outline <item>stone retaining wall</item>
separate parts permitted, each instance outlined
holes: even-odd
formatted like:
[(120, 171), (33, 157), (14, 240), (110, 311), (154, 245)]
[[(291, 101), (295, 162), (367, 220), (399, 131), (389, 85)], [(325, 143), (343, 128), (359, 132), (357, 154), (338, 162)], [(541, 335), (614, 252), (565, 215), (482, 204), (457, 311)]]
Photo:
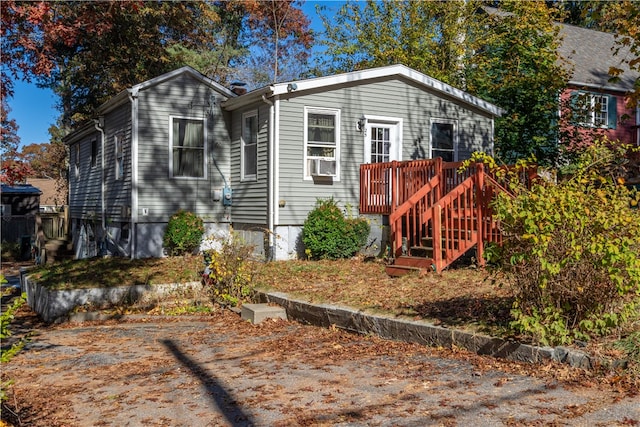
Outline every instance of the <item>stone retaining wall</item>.
[(333, 326), (361, 334), (371, 334), (387, 339), (410, 342), (431, 346), (456, 347), (463, 348), (481, 355), (487, 355), (512, 360), (534, 363), (552, 360), (569, 364), (570, 366), (588, 369), (592, 369), (592, 358), (584, 352), (563, 347), (540, 347), (502, 339), (436, 326), (425, 321), (416, 321), (386, 316), (374, 315), (354, 310), (350, 308), (324, 304), (318, 305), (291, 299), (285, 294), (274, 292), (272, 293), (260, 293), (260, 301), (278, 304), (286, 309), (288, 318), (313, 325), (327, 327)]
[(193, 282), (182, 284), (140, 285), (106, 288), (99, 288), (64, 290), (50, 290), (42, 286), (25, 275), (21, 274), (21, 288), (27, 295), (27, 304), (46, 322), (59, 322), (65, 320), (74, 308), (87, 304), (91, 304), (99, 307), (139, 301), (143, 298), (160, 295), (181, 289), (192, 288), (196, 286), (201, 286), (201, 282)]

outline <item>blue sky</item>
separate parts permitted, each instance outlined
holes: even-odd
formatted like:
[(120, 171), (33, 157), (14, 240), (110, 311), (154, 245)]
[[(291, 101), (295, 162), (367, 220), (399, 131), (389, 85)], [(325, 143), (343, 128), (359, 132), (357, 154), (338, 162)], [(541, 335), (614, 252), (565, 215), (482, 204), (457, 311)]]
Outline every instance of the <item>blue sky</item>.
[[(57, 99), (51, 90), (38, 88), (36, 85), (16, 80), (14, 90), (14, 97), (7, 101), (11, 110), (9, 117), (15, 119), (19, 127), (18, 134), (22, 145), (28, 145), (34, 143), (44, 143), (49, 142), (50, 137), (48, 130), (50, 126), (54, 125), (59, 114), (56, 108)], [(317, 0), (304, 2), (303, 9), (312, 21), (311, 29), (320, 33), (323, 29), (320, 18), (316, 14), (316, 4), (326, 5), (329, 10), (336, 11), (344, 1)], [(330, 12), (326, 10), (325, 14)]]

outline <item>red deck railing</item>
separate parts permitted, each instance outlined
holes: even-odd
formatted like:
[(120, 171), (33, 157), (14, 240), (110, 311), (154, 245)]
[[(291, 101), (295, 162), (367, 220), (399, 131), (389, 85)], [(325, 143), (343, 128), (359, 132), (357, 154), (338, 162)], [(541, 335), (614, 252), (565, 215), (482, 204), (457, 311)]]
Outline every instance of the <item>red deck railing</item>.
[[(360, 212), (388, 215), (391, 231), (392, 256), (411, 255), (411, 248), (420, 248), (426, 240), (431, 243), (433, 266), (439, 272), (476, 245), (479, 264), (483, 262), (484, 242), (502, 243), (502, 235), (498, 223), (493, 214), (491, 202), (498, 192), (508, 192), (508, 182), (486, 172), (483, 164), (477, 164), (461, 173), (458, 170), (461, 163), (444, 163), (440, 158), (432, 160), (367, 164), (361, 166), (361, 183)], [(535, 175), (534, 169), (530, 169), (521, 177), (529, 186)]]

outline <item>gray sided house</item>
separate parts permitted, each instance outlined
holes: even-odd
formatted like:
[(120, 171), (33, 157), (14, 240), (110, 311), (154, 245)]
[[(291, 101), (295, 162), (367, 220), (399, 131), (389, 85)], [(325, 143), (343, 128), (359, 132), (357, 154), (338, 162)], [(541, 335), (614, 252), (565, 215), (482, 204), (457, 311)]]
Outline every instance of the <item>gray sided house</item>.
[[(493, 119), (501, 113), (498, 107), (402, 65), (396, 65), (325, 77), (278, 83), (239, 96), (187, 66), (130, 88), (102, 106), (95, 121), (69, 135), (65, 140), (70, 148), (70, 203), (76, 253), (80, 258), (108, 251), (134, 257), (163, 256), (162, 238), (168, 218), (179, 208), (194, 211), (206, 221), (209, 231), (225, 231), (232, 227), (269, 259), (293, 259), (304, 252), (300, 240), (303, 222), (319, 198), (333, 198), (357, 216), (360, 196), (360, 164), (441, 157), (446, 161), (466, 160), (473, 151), (493, 152)], [(384, 217), (372, 218), (375, 240), (380, 238)]]

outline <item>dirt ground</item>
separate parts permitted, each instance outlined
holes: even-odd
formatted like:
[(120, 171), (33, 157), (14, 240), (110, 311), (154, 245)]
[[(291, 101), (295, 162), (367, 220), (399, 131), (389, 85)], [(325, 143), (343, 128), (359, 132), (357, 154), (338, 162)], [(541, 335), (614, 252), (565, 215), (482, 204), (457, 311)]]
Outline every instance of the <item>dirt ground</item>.
[(502, 425), (640, 426), (640, 398), (609, 380), (605, 384), (590, 373), (554, 364), (538, 366), (497, 360), (454, 349), (432, 348), (353, 334), (335, 329), (325, 329), (282, 320), (269, 320), (254, 326), (235, 313), (222, 309), (204, 317), (129, 316), (110, 321), (46, 325), (26, 306), (18, 314), (13, 325), (15, 337), (30, 335), (27, 345), (10, 363), (2, 366), (2, 381), (12, 380), (1, 418), (16, 426), (395, 426), (491, 426)]
[(2, 417), (15, 425), (42, 426), (418, 426), (572, 425), (607, 426), (640, 425), (639, 397), (623, 394), (566, 370), (566, 379), (558, 375), (551, 365), (535, 367), (480, 357), (468, 353), (389, 341), (280, 320), (269, 320), (256, 326), (241, 320), (237, 314), (223, 309), (208, 317), (136, 317), (97, 323), (44, 325), (27, 309), (19, 314), (20, 332), (32, 331), (30, 342), (3, 370), (3, 380), (14, 380)]

